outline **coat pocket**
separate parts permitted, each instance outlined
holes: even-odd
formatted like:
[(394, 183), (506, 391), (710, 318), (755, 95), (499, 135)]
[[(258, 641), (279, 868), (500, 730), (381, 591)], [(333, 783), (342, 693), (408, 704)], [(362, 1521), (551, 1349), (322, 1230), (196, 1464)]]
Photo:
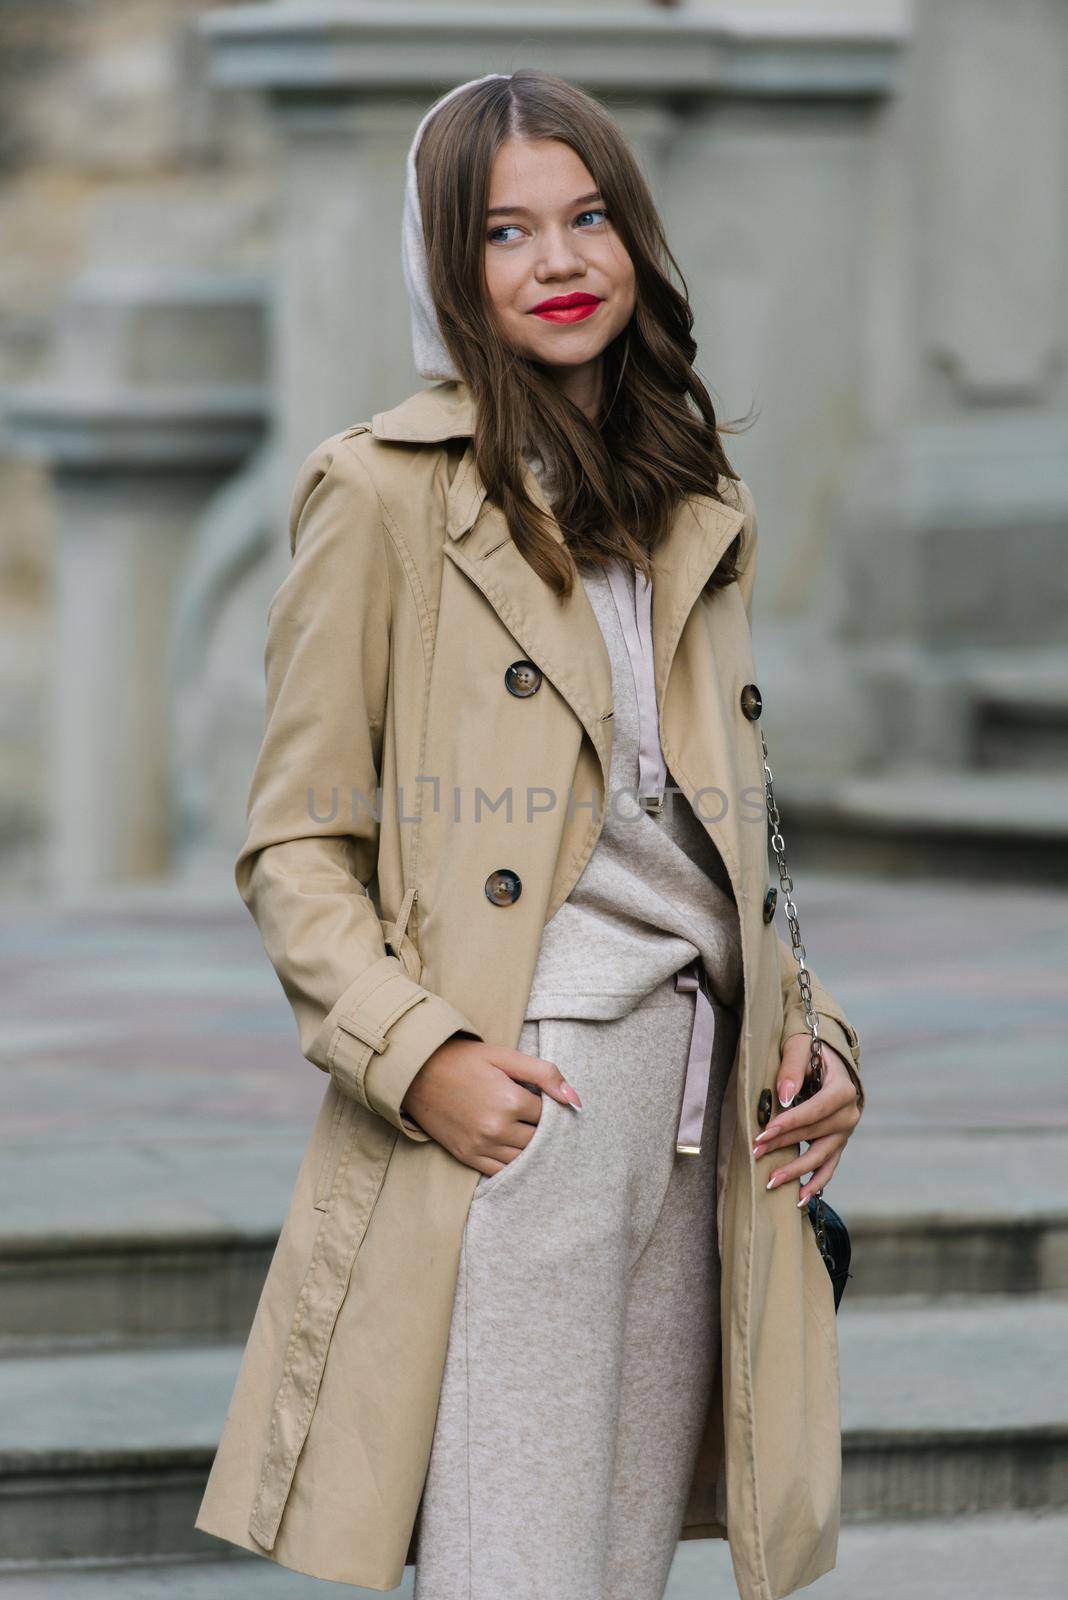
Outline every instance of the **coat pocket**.
[(342, 1093), (332, 1081), (328, 1090), (334, 1097), (334, 1104), (326, 1140), (326, 1145), (319, 1167), (315, 1190), (314, 1208), (328, 1212), (333, 1196), (342, 1155), (347, 1141), (353, 1130), (353, 1117), (357, 1108), (355, 1102)]

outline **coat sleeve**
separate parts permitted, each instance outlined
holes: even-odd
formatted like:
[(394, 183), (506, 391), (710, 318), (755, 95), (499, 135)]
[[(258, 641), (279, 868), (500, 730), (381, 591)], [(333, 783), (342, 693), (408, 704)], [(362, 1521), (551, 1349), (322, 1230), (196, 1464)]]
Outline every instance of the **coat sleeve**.
[[(814, 1007), (818, 1017), (821, 1038), (841, 1056), (857, 1091), (861, 1108), (864, 1102), (864, 1092), (860, 1075), (860, 1043), (858, 1034), (838, 1003), (821, 982), (806, 959)], [(752, 624), (753, 593), (756, 573), (757, 519), (754, 498), (747, 484), (740, 478), (730, 485), (736, 502), (744, 512), (738, 582), (748, 621)], [(808, 1033), (805, 1012), (797, 982), (797, 966), (792, 947), (777, 933), (784, 1019), (780, 1045), (780, 1053), (787, 1039), (797, 1033)]]
[(291, 565), (269, 604), (265, 650), (266, 724), (247, 799), (247, 837), (234, 866), (236, 882), (295, 1015), (302, 1053), (331, 1076), (341, 1091), (418, 1141), (429, 1137), (399, 1108), (413, 1076), (437, 1047), (457, 1031), (483, 1037), (460, 1010), (411, 979), (398, 957), (388, 952), (379, 915), (369, 888), (376, 871), (380, 811), (379, 767), (389, 671), (391, 596), (381, 508), (372, 480), (351, 441), (338, 434), (313, 450), (299, 470), (289, 513)]

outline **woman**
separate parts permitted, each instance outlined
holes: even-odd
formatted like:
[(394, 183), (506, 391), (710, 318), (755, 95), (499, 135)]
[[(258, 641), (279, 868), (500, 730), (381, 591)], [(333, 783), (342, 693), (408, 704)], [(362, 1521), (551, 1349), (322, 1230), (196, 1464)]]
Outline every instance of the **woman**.
[(301, 1571), (375, 1588), (393, 1588), (414, 1559), (418, 1600), (479, 1600), (504, 1593), (541, 1600), (660, 1600), (678, 1537), (728, 1537), (742, 1600), (776, 1600), (835, 1565), (840, 1487), (836, 1330), (832, 1291), (802, 1205), (829, 1181), (862, 1109), (857, 1032), (817, 980), (824, 1087), (796, 1105), (810, 1050), (791, 952), (774, 931), (750, 628), (756, 527), (752, 497), (727, 464), (654, 207), (631, 151), (603, 107), (560, 79), (524, 70), (461, 84), (423, 118), (409, 156), (404, 252), (418, 371), (441, 383), (323, 442), (302, 465), (291, 508), (292, 565), (267, 619), (268, 715), (236, 877), (295, 1012), (303, 1053), (331, 1077), (252, 1330), (197, 1526)]

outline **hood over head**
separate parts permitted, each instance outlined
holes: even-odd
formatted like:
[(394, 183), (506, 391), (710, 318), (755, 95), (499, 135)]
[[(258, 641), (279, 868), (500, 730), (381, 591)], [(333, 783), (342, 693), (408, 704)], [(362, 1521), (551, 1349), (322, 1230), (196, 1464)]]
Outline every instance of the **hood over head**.
[(413, 353), (416, 370), (422, 378), (458, 381), (460, 376), (445, 345), (429, 285), (425, 241), (416, 176), (415, 156), (423, 133), (428, 123), (443, 104), (462, 91), (482, 82), (497, 78), (510, 78), (511, 74), (492, 72), (458, 85), (434, 102), (419, 123), (408, 151), (406, 166), (406, 183), (402, 223), (402, 265), (410, 306)]

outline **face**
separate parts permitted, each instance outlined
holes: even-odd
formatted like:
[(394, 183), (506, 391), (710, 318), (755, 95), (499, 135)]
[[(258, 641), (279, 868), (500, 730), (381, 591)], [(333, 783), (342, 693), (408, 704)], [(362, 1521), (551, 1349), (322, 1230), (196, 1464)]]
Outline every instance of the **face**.
[(510, 140), (499, 149), (493, 164), (488, 196), (484, 252), (486, 289), (497, 328), (510, 347), (549, 368), (564, 387), (577, 397), (599, 373), (601, 353), (628, 323), (635, 305), (634, 268), (584, 162), (570, 147), (557, 140)]

